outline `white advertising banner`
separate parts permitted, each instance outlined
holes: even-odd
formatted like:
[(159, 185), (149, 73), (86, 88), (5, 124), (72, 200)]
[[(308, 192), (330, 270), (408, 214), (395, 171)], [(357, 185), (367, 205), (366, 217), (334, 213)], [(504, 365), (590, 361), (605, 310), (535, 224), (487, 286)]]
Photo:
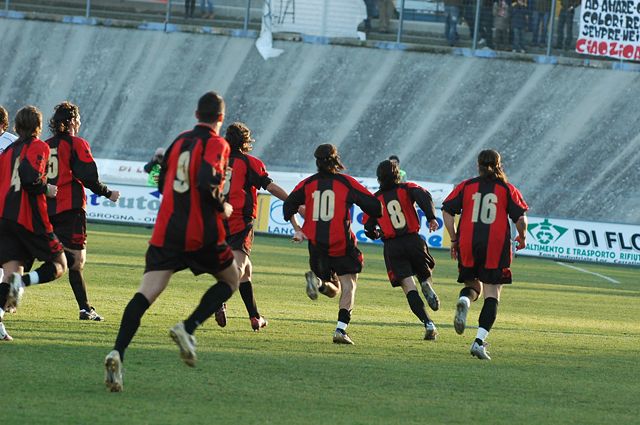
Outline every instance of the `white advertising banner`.
[[(551, 258), (560, 260), (618, 264), (640, 266), (640, 225), (613, 224), (529, 216), (528, 236), (526, 249), (519, 251), (517, 255)], [(87, 190), (87, 218), (96, 221), (145, 225), (154, 225), (162, 197), (155, 187), (146, 186), (147, 178), (142, 162), (97, 159), (102, 180), (109, 183), (110, 187), (121, 192), (121, 199), (116, 204)], [(258, 214), (255, 227), (256, 231), (270, 234), (293, 235), (293, 228), (284, 219), (282, 213), (282, 201), (262, 191), (258, 202)], [(431, 248), (445, 248), (449, 246), (449, 238), (443, 227), (442, 216), (439, 207), (453, 188), (452, 184), (416, 181), (429, 191), (433, 197), (440, 229), (432, 233), (428, 232), (423, 212), (419, 211), (422, 226), (420, 233)], [(309, 173), (269, 172), (275, 182), (289, 192)], [(379, 241), (372, 241), (364, 235), (363, 213), (355, 205), (352, 210), (352, 229), (359, 243), (382, 243)], [(355, 178), (370, 191), (375, 192), (379, 187), (375, 178)]]
[(582, 0), (580, 12), (580, 31), (576, 45), (577, 53), (599, 56), (604, 56), (627, 60), (640, 61), (640, 0)]
[(526, 249), (519, 251), (519, 255), (535, 256), (565, 260), (608, 263), (640, 266), (640, 226), (555, 219), (533, 217), (529, 217), (528, 235)]

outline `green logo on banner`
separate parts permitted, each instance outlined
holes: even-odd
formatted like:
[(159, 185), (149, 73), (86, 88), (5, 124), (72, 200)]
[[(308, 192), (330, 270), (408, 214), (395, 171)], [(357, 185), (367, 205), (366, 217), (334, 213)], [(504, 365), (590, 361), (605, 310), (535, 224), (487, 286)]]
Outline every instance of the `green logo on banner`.
[(568, 229), (557, 225), (551, 224), (548, 219), (544, 219), (544, 222), (532, 224), (528, 226), (528, 231), (533, 238), (541, 245), (548, 245), (556, 241), (562, 237), (566, 233)]

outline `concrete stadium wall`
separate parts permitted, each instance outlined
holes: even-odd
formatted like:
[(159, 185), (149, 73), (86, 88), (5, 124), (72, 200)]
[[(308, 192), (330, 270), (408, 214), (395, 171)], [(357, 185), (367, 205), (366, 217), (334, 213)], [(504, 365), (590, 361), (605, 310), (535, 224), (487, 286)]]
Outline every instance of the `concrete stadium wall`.
[(13, 115), (23, 104), (37, 104), (48, 119), (55, 104), (66, 98), (80, 105), (83, 119), (82, 135), (91, 141), (96, 157), (146, 160), (157, 146), (167, 146), (175, 135), (193, 125), (196, 98), (207, 90), (222, 92), (227, 102), (227, 123), (242, 119), (253, 128), (257, 141), (254, 153), (263, 158), (270, 169), (314, 171), (312, 152), (318, 143), (331, 142), (337, 144), (350, 174), (374, 177), (376, 164), (390, 154), (398, 154), (410, 178), (455, 183), (476, 173), (475, 158), (482, 148), (496, 148), (503, 154), (509, 179), (521, 188), (535, 215), (633, 223), (640, 223), (640, 119), (640, 73), (407, 52), (283, 42), (275, 43), (286, 52), (278, 59), (264, 62), (249, 39), (178, 33), (171, 33), (0, 19), (0, 49), (2, 53), (0, 101)]

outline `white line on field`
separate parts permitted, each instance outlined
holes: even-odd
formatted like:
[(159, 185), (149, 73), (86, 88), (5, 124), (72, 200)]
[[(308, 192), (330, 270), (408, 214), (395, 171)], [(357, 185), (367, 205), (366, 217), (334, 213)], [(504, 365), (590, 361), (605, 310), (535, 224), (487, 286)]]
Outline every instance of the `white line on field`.
[(604, 275), (594, 272), (575, 266), (561, 262), (555, 262), (558, 264), (575, 270), (589, 274), (595, 275), (615, 284), (619, 284), (620, 282), (614, 279)]

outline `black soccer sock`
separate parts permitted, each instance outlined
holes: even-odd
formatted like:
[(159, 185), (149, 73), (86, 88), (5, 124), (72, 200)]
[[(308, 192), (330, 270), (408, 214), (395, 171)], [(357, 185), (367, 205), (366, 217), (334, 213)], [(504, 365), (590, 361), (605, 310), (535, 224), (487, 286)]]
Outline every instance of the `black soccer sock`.
[(113, 348), (119, 352), (121, 360), (124, 360), (124, 352), (132, 340), (140, 325), (142, 316), (144, 315), (150, 304), (146, 297), (139, 292), (135, 294), (126, 307), (123, 314), (119, 331)]
[(86, 285), (83, 275), (81, 271), (73, 270), (69, 270), (69, 282), (80, 310), (90, 311), (91, 307), (88, 300)]
[(472, 288), (468, 287), (464, 287), (460, 292), (459, 296), (461, 297), (463, 296), (468, 298), (472, 302), (477, 300), (479, 294)]
[[(37, 269), (35, 271), (38, 275), (38, 284), (50, 282), (56, 279), (57, 270), (55, 264), (52, 262), (45, 262)], [(27, 273), (22, 276), (22, 281), (25, 286), (29, 286), (32, 284), (30, 275)]]
[(203, 323), (217, 311), (221, 308), (222, 304), (228, 300), (233, 293), (232, 289), (225, 283), (220, 281), (208, 289), (203, 296), (199, 304), (189, 318), (184, 321), (185, 330), (191, 335), (199, 325)]
[(338, 322), (342, 322), (348, 325), (350, 323), (351, 315), (351, 311), (346, 309), (340, 309), (338, 315)]
[(241, 282), (239, 286), (239, 291), (248, 313), (250, 318), (255, 317), (260, 317), (255, 299), (253, 292), (252, 285), (250, 281)]
[(8, 283), (0, 283), (0, 307), (4, 310), (8, 295), (10, 286)]
[(497, 298), (489, 297), (484, 300), (484, 302), (479, 318), (479, 327), (483, 328), (487, 331), (490, 331), (497, 317), (498, 302)]
[(425, 305), (422, 299), (418, 294), (417, 290), (412, 290), (407, 293), (406, 296), (408, 302), (411, 310), (422, 323), (426, 323), (431, 321), (425, 309)]

